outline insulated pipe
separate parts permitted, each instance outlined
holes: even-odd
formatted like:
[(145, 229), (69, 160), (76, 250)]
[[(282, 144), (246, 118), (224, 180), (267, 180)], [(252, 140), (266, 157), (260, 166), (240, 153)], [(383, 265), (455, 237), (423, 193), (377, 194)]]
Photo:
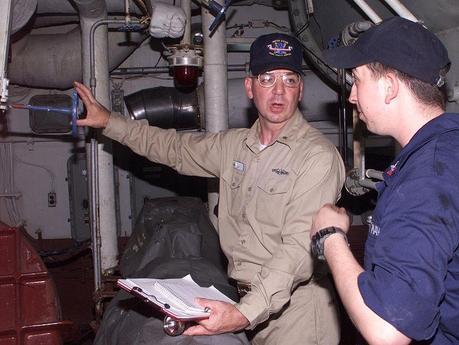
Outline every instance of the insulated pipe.
[[(11, 34), (15, 33), (25, 26), (35, 12), (37, 7), (37, 0), (13, 0), (12, 5), (13, 3), (13, 10), (12, 14), (13, 14), (11, 22)], [(2, 4), (0, 7), (8, 4), (12, 0), (1, 0)], [(9, 13), (2, 8), (1, 9), (0, 13), (4, 14)]]
[(79, 30), (77, 28), (67, 33), (61, 34), (27, 35), (22, 39), (12, 44), (12, 57), (9, 67), (11, 82), (15, 84), (24, 85), (30, 87), (50, 87), (60, 89), (65, 89), (71, 87), (72, 80), (81, 80), (81, 42)]
[[(93, 235), (95, 254), (100, 252), (100, 258), (95, 261), (95, 271), (100, 267), (100, 274), (104, 275), (110, 273), (118, 264), (117, 224), (116, 224), (112, 145), (110, 140), (101, 136), (100, 140), (93, 138), (90, 144), (90, 148), (87, 154), (91, 162), (90, 180)], [(79, 11), (82, 36), (82, 46), (83, 80), (86, 85), (90, 84), (91, 74), (91, 68), (94, 68), (94, 75), (97, 80), (97, 84), (94, 89), (94, 93), (101, 104), (110, 110), (108, 59), (108, 45), (107, 26), (102, 26), (96, 31), (93, 38), (95, 43), (94, 49), (95, 59), (94, 65), (91, 65), (91, 31), (97, 22), (106, 19), (107, 15), (105, 0), (74, 0)], [(95, 272), (95, 285), (96, 289), (100, 289), (102, 285), (99, 277)]]
[(365, 0), (354, 0), (354, 3), (358, 5), (361, 10), (368, 16), (368, 18), (376, 24), (382, 21), (382, 18), (378, 15), (376, 13), (366, 2)]
[(398, 0), (385, 0), (386, 3), (400, 16), (406, 19), (410, 20), (414, 22), (419, 22), (419, 20)]
[(0, 5), (0, 12), (2, 15), (0, 18), (0, 108), (2, 112), (6, 111), (6, 105), (2, 104), (7, 102), (8, 96), (8, 85), (7, 72), (6, 68), (7, 64), (9, 47), (9, 40), (11, 16), (12, 13), (11, 0), (3, 0)]
[[(214, 19), (208, 10), (202, 7), (202, 30), (204, 38), (204, 84), (205, 106), (206, 130), (212, 133), (216, 133), (228, 128), (228, 107), (226, 55), (226, 44), (225, 27), (226, 21), (221, 22), (217, 29), (213, 33), (211, 38), (209, 28)], [(208, 199), (209, 215), (213, 224), (218, 232), (217, 219), (214, 210), (218, 203), (218, 184), (216, 179), (209, 180)], [(222, 0), (216, 1), (222, 5)]]
[[(74, 80), (81, 80), (83, 74), (82, 70), (81, 35), (80, 29), (78, 27), (66, 33), (54, 34), (33, 34), (27, 35), (11, 44), (11, 61), (8, 66), (9, 76), (12, 83), (29, 87), (44, 88), (66, 89), (71, 88)], [(109, 68), (114, 69), (133, 51), (134, 51), (147, 36), (143, 33), (130, 32), (128, 44), (119, 44), (127, 41), (125, 32), (109, 32), (109, 49), (110, 53)], [(89, 61), (85, 67), (89, 68)]]
[(181, 7), (184, 12), (185, 12), (186, 18), (185, 31), (184, 29), (183, 37), (181, 41), (181, 45), (190, 45), (191, 43), (191, 1), (189, 0), (181, 0)]

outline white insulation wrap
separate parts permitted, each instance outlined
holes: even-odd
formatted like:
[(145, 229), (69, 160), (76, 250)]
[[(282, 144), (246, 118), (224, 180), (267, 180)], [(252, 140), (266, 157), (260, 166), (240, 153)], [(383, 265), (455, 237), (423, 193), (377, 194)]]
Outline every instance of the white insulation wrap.
[(152, 37), (159, 38), (167, 37), (174, 38), (178, 38), (182, 36), (184, 32), (185, 28), (186, 20), (186, 15), (184, 11), (179, 7), (174, 6), (159, 2), (152, 3), (152, 12), (150, 26), (150, 33)]

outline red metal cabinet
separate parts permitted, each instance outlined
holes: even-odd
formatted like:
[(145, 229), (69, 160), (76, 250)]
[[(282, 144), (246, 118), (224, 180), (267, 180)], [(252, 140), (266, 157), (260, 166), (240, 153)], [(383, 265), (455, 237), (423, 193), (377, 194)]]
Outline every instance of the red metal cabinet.
[(0, 345), (62, 345), (61, 331), (67, 323), (62, 321), (59, 303), (55, 286), (47, 269), (39, 256), (20, 229), (9, 227), (0, 222)]

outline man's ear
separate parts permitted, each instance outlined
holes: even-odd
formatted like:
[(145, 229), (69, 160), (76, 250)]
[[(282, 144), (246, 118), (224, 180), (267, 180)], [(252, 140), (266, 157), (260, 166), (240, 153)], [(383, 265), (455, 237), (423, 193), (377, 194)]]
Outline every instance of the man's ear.
[(250, 77), (246, 77), (244, 82), (246, 93), (249, 99), (253, 99), (252, 84), (253, 80), (254, 79)]
[(304, 86), (304, 81), (305, 80), (301, 79), (299, 87), (298, 103), (299, 102), (301, 102), (303, 98)]
[(394, 99), (397, 97), (399, 89), (399, 85), (400, 81), (394, 73), (389, 72), (385, 75), (384, 79), (385, 85), (385, 103), (388, 104)]

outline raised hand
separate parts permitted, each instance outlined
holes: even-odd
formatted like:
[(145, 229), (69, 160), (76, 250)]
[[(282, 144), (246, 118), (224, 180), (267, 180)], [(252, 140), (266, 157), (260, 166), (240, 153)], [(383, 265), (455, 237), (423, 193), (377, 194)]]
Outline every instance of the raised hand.
[(110, 116), (110, 112), (95, 99), (91, 92), (89, 88), (84, 85), (80, 83), (75, 81), (74, 84), (75, 89), (84, 104), (86, 108), (87, 114), (85, 119), (81, 119), (77, 120), (77, 126), (87, 126), (95, 128), (105, 128), (108, 122)]
[(310, 233), (310, 238), (318, 231), (324, 228), (333, 226), (338, 227), (345, 232), (349, 231), (350, 221), (349, 216), (344, 208), (340, 208), (334, 205), (330, 204), (326, 204), (319, 210), (313, 218), (312, 227)]

